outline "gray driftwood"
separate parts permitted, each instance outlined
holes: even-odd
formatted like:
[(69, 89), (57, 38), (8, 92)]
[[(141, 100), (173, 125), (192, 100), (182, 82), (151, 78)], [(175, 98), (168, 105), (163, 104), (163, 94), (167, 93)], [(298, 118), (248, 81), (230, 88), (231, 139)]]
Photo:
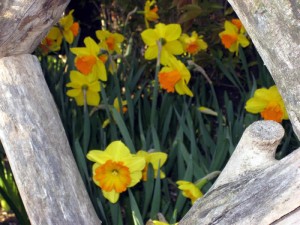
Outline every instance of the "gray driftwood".
[(81, 225), (102, 224), (96, 214), (85, 188), (74, 159), (55, 104), (44, 78), (40, 65), (36, 57), (30, 54), (36, 47), (52, 25), (59, 19), (69, 0), (1, 0), (0, 5), (0, 123), (0, 138), (5, 150), (30, 221), (34, 225), (42, 225), (46, 224), (55, 225)]
[[(246, 130), (231, 158), (214, 185), (204, 197), (196, 202), (184, 218), (180, 221), (179, 225), (188, 224), (220, 224), (224, 225), (229, 224), (261, 225), (274, 224), (287, 225), (300, 223), (300, 150), (298, 149), (280, 161), (275, 160), (274, 156), (275, 150), (283, 135), (283, 129), (278, 123), (267, 121), (261, 121), (253, 124)], [(300, 1), (288, 0), (279, 0), (275, 1), (263, 0), (248, 1), (234, 0), (228, 0), (240, 18), (265, 64), (269, 70), (284, 100), (296, 135), (300, 138), (300, 78), (300, 66), (299, 62), (300, 54)]]

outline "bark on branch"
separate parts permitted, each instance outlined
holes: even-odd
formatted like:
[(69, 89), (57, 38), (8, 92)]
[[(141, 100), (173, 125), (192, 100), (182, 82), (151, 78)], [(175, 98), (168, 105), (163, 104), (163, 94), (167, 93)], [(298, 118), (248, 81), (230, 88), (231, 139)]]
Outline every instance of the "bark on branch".
[(60, 18), (69, 0), (1, 0), (0, 5), (0, 115), (0, 137), (10, 164), (22, 199), (31, 223), (35, 225), (48, 224), (46, 225), (102, 224), (96, 214), (80, 175), (63, 128), (56, 106), (46, 83), (39, 63), (36, 57), (28, 54), (34, 50), (54, 23)]

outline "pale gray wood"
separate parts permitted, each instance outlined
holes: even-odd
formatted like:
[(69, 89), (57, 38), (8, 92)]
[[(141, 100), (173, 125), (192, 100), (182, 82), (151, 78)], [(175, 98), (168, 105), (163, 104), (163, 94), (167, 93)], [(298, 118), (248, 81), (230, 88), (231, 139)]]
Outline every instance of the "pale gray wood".
[(299, 61), (300, 55), (300, 40), (299, 36), (300, 32), (300, 0), (278, 0), (274, 1), (266, 0), (244, 1), (236, 0), (228, 0), (241, 20), (259, 53), (270, 72), (284, 100), (295, 132), (300, 140), (300, 125), (299, 121), (300, 117), (300, 65)]
[[(267, 121), (259, 121), (254, 123), (245, 131), (237, 148), (237, 152), (233, 154), (230, 160), (213, 187), (203, 198), (198, 200), (180, 222), (179, 225), (195, 225), (199, 224), (204, 225), (220, 224), (225, 225), (229, 224), (244, 225), (265, 225), (275, 223), (288, 225), (294, 223), (278, 223), (283, 220), (292, 221), (291, 216), (298, 216), (295, 210), (300, 206), (300, 152), (298, 149), (280, 161), (274, 159), (274, 153), (283, 135), (283, 130), (281, 126), (275, 122)], [(255, 154), (260, 154), (256, 158)]]
[(70, 0), (0, 0), (0, 57), (28, 53), (33, 52), (47, 33), (51, 26), (58, 21)]
[(101, 224), (96, 214), (89, 198), (75, 162), (55, 104), (44, 78), (39, 62), (36, 57), (28, 54), (0, 58), (0, 138), (2, 142), (10, 164), (19, 190), (30, 220), (33, 225), (44, 225), (48, 224), (55, 225), (88, 225)]

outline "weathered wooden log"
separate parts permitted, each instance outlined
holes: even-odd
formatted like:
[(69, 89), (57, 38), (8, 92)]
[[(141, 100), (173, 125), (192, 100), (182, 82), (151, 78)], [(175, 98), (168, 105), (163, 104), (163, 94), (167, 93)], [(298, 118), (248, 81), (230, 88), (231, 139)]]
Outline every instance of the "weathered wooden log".
[[(279, 224), (284, 225), (299, 224), (300, 210), (300, 174), (299, 170), (300, 148), (280, 161), (274, 159), (275, 150), (282, 136), (282, 128), (266, 121), (262, 121), (252, 125), (247, 129), (230, 160), (212, 188), (204, 197), (197, 202), (179, 224), (254, 224)], [(299, 33), (300, 29), (300, 5), (298, 1), (284, 0), (273, 1), (263, 0), (250, 1), (228, 0), (240, 18), (273, 78), (284, 100), (296, 135), (300, 138), (300, 81), (298, 77), (299, 71), (300, 45)]]
[(69, 0), (12, 0), (8, 1), (1, 1), (0, 6), (0, 115), (0, 138), (3, 145), (13, 172), (19, 191), (32, 225), (50, 224), (48, 225), (102, 224), (97, 216), (84, 185), (74, 159), (55, 104), (45, 80), (39, 63), (36, 57), (30, 54), (37, 46), (53, 24), (59, 19)]
[(299, 36), (300, 30), (300, 5), (299, 1), (289, 0), (280, 0), (272, 1), (264, 0), (250, 1), (228, 0), (241, 20), (252, 40), (256, 48), (263, 60), (266, 66), (270, 72), (285, 102), (291, 122), (292, 122), (294, 130), (300, 140), (300, 125), (299, 121), (300, 117), (300, 81), (299, 77), (300, 71), (300, 66), (299, 62), (300, 54), (300, 40)]
[(212, 188), (204, 197), (196, 202), (191, 209), (179, 223), (181, 225), (193, 224), (194, 225), (199, 224), (203, 225), (210, 224), (233, 224), (254, 225), (280, 224), (287, 220), (294, 213), (300, 214), (297, 210), (300, 205), (300, 152), (299, 149), (278, 162), (274, 157), (276, 149), (284, 133), (283, 129), (280, 124), (272, 121), (257, 121), (247, 128), (231, 158)]

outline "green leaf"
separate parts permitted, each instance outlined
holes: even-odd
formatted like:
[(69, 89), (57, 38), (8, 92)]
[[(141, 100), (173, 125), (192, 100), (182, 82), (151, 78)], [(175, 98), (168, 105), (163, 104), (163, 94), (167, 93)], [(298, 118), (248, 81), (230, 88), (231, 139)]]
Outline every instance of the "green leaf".
[(133, 219), (134, 225), (143, 225), (144, 223), (137, 204), (135, 199), (130, 189), (128, 189), (129, 196), (131, 208), (132, 217)]

